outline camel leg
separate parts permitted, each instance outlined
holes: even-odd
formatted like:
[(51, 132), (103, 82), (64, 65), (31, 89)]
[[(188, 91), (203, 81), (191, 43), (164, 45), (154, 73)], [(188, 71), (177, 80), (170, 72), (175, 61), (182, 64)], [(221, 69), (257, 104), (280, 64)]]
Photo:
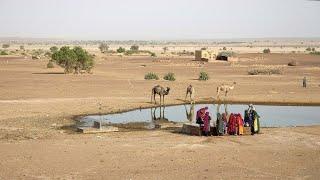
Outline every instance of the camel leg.
[(185, 102), (188, 94), (188, 91), (187, 90), (185, 97)]
[(156, 99), (156, 94), (154, 94), (154, 100), (155, 104), (157, 104)]
[(151, 104), (153, 101), (153, 93), (152, 91), (151, 98)]
[(164, 95), (162, 99), (163, 101), (163, 106), (165, 106), (164, 97), (165, 97)]

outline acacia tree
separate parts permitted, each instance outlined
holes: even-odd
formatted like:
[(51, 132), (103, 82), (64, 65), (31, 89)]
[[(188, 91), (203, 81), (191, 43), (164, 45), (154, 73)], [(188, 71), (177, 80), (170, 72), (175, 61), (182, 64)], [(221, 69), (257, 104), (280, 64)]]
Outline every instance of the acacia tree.
[(139, 46), (137, 45), (132, 45), (130, 48), (131, 51), (135, 51), (135, 52), (139, 51)]
[(124, 53), (126, 51), (125, 48), (121, 47), (120, 46), (117, 50), (118, 53)]
[(107, 52), (109, 48), (109, 46), (105, 43), (101, 43), (99, 46), (100, 51), (103, 53)]
[(52, 54), (52, 60), (57, 64), (65, 69), (65, 73), (70, 73), (74, 72), (76, 74), (80, 73), (81, 70), (85, 70), (86, 72), (90, 73), (92, 69), (94, 66), (94, 60), (93, 56), (88, 53), (88, 52), (77, 46), (72, 49), (69, 48), (71, 47), (66, 46), (59, 48), (61, 49), (57, 51)]

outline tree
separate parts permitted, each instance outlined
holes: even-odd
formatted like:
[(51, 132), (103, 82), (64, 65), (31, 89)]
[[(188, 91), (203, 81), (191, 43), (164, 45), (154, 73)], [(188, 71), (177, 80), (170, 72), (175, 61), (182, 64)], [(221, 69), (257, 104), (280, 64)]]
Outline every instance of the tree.
[(311, 51), (311, 48), (309, 47), (305, 49), (307, 50), (305, 51)]
[(23, 50), (24, 52), (25, 49), (23, 45), (20, 45), (20, 50)]
[(59, 48), (55, 46), (51, 46), (53, 47), (50, 47), (50, 51), (53, 53), (57, 52), (59, 49)]
[(8, 44), (4, 44), (3, 43), (2, 48), (9, 48), (11, 46)]
[(227, 50), (227, 48), (225, 47), (223, 47), (223, 50)]
[(314, 52), (315, 52), (315, 48), (312, 48), (311, 51)]
[(119, 47), (117, 50), (118, 53), (124, 53), (126, 51), (125, 48)]
[(130, 50), (135, 52), (139, 51), (139, 46), (137, 45), (132, 45), (130, 48)]
[(163, 47), (163, 50), (165, 54), (168, 50), (168, 47)]
[(101, 43), (99, 46), (100, 51), (103, 53), (107, 52), (109, 48), (109, 46), (105, 43)]
[(71, 49), (67, 46), (64, 46), (59, 50), (52, 54), (52, 60), (56, 62), (56, 64), (57, 64), (62, 67), (65, 68), (65, 73), (71, 73), (73, 72), (77, 74), (78, 73), (82, 70), (84, 70), (89, 73), (94, 66), (94, 59), (92, 55), (91, 55), (86, 51), (80, 47), (78, 46)]
[(268, 48), (266, 49), (265, 50), (264, 48), (263, 53), (268, 54), (272, 51)]

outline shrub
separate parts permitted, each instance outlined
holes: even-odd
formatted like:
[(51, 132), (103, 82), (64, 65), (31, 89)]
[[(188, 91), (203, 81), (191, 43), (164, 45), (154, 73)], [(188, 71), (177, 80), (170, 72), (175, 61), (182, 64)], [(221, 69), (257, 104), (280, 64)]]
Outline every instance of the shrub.
[(50, 47), (50, 51), (53, 53), (57, 52), (59, 49), (59, 48), (55, 46), (51, 46), (53, 47)]
[(9, 48), (11, 46), (8, 44), (4, 44), (3, 43), (2, 48)]
[(223, 47), (223, 50), (227, 50), (227, 48), (225, 47)]
[(156, 54), (153, 52), (150, 53), (151, 57), (156, 57)]
[(1, 52), (0, 50), (0, 55), (8, 55), (8, 53), (6, 51), (2, 50)]
[(320, 51), (314, 51), (309, 53), (312, 55), (320, 55)]
[(65, 68), (65, 73), (70, 73), (75, 72), (73, 73), (78, 73), (84, 70), (90, 74), (91, 70), (94, 66), (94, 57), (91, 55), (86, 51), (80, 47), (78, 46), (71, 49), (67, 46), (65, 46), (61, 48), (56, 52), (52, 54), (52, 60), (56, 62), (56, 64), (57, 64), (62, 67)]
[(20, 45), (19, 49), (20, 47), (20, 50), (24, 51), (25, 49), (26, 48), (22, 45)]
[(289, 62), (288, 65), (289, 66), (297, 66), (299, 64), (294, 60), (293, 60)]
[(311, 48), (309, 47), (305, 49), (307, 50), (305, 51), (311, 51)]
[(271, 51), (268, 47), (267, 49), (265, 49), (264, 48), (263, 53), (267, 54), (271, 53)]
[(176, 79), (175, 78), (175, 74), (170, 72), (166, 74), (163, 78), (165, 80), (171, 81), (175, 81)]
[(152, 72), (150, 72), (146, 74), (144, 78), (146, 80), (153, 80), (151, 79), (158, 80), (159, 79), (158, 75)]
[(47, 68), (54, 68), (53, 62), (50, 60), (47, 64)]
[(209, 77), (207, 73), (203, 71), (201, 72), (200, 72), (199, 76), (199, 80), (204, 81), (209, 80)]
[(100, 51), (103, 53), (107, 52), (109, 48), (109, 46), (105, 43), (101, 43), (99, 46)]
[(281, 74), (283, 73), (283, 69), (279, 67), (275, 66), (258, 66), (251, 68), (248, 70), (248, 74), (251, 75), (268, 75), (277, 74)]
[(126, 51), (125, 48), (120, 47), (117, 49), (117, 53), (124, 53)]

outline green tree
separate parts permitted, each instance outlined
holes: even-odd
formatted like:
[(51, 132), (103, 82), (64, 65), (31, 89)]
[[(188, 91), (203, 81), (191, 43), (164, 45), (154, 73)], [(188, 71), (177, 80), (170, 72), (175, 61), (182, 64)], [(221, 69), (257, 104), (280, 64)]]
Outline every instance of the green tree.
[(118, 53), (124, 53), (126, 51), (125, 48), (119, 47), (117, 50)]
[(271, 53), (271, 51), (268, 47), (267, 49), (265, 49), (264, 48), (263, 53), (267, 54)]
[(132, 45), (130, 48), (130, 50), (135, 52), (139, 51), (139, 46), (137, 45)]
[(109, 46), (105, 43), (101, 43), (99, 46), (100, 51), (103, 53), (107, 52), (109, 48)]
[(9, 48), (11, 46), (8, 44), (4, 44), (3, 43), (2, 48)]
[(94, 66), (94, 59), (92, 55), (91, 55), (80, 47), (75, 47), (72, 49), (69, 48), (71, 47), (65, 46), (59, 50), (52, 54), (52, 60), (56, 62), (56, 64), (57, 64), (62, 67), (65, 68), (65, 73), (70, 73), (75, 72), (73, 73), (78, 73), (82, 70), (84, 70), (89, 73)]
[(50, 51), (53, 53), (57, 52), (59, 49), (59, 48), (55, 46), (51, 46), (53, 47), (50, 47)]
[(22, 45), (20, 45), (19, 49), (20, 47), (20, 50), (24, 51), (25, 49), (26, 48)]

